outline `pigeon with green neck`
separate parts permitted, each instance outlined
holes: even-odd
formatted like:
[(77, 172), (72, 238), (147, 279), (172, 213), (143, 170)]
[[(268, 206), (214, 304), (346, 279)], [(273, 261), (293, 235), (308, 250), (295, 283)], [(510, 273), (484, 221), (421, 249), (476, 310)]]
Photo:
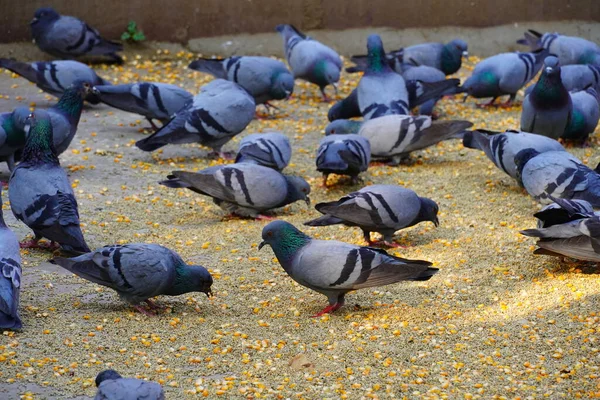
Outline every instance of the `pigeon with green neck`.
[(23, 248), (37, 248), (41, 247), (38, 242), (42, 237), (60, 245), (63, 250), (70, 252), (90, 252), (89, 248), (85, 241), (81, 230), (77, 202), (66, 173), (61, 167), (52, 138), (53, 134), (52, 125), (48, 113), (42, 110), (38, 110), (29, 117), (30, 132), (20, 162), (12, 173), (9, 182), (9, 198), (12, 211), (16, 218), (24, 223), (33, 230), (35, 237), (32, 241), (21, 243)]
[(362, 247), (338, 241), (313, 239), (288, 222), (278, 220), (268, 224), (262, 231), (262, 241), (259, 246), (259, 250), (267, 244), (271, 247), (281, 266), (293, 280), (306, 287), (326, 296), (330, 304), (314, 316), (319, 317), (326, 313), (331, 313), (343, 306), (346, 293), (358, 289), (382, 286), (402, 281), (427, 281), (439, 270), (431, 267), (431, 263), (427, 261), (405, 259), (393, 256), (382, 250), (369, 247)]
[(23, 326), (19, 316), (19, 299), (21, 283), (21, 260), (19, 248), (19, 243), (15, 234), (7, 226), (3, 218), (1, 192), (0, 195), (0, 329), (19, 329)]
[(175, 296), (193, 292), (201, 292), (211, 296), (212, 277), (205, 267), (194, 265), (187, 265), (178, 254), (167, 248), (156, 244), (128, 244), (106, 246), (74, 258), (56, 258), (50, 261), (87, 280), (115, 290), (121, 298), (142, 313), (152, 315), (138, 304), (144, 302), (152, 308), (160, 308), (149, 299), (160, 295)]
[(566, 128), (564, 133), (561, 137), (566, 140), (573, 141), (579, 144), (585, 144), (591, 134), (595, 131), (600, 119), (600, 98), (597, 90), (591, 86), (583, 90), (569, 93), (573, 106), (571, 118), (569, 124)]
[(324, 101), (329, 100), (325, 91), (326, 86), (332, 85), (337, 93), (336, 83), (340, 80), (340, 73), (342, 66), (342, 61), (337, 52), (325, 45), (304, 34), (292, 25), (287, 24), (277, 25), (276, 29), (283, 38), (285, 56), (295, 78), (301, 79), (317, 85), (322, 93)]
[(523, 39), (519, 39), (516, 43), (527, 45), (533, 50), (542, 48), (547, 50), (558, 58), (561, 65), (582, 64), (587, 64), (600, 65), (600, 46), (594, 42), (580, 37), (562, 35), (556, 32), (553, 33), (549, 32), (543, 34), (534, 30), (528, 30), (525, 34)]
[(553, 56), (549, 56), (544, 61), (544, 67), (540, 76), (533, 89), (529, 95), (524, 98), (521, 116), (521, 130), (546, 136), (556, 139), (563, 136), (571, 120), (573, 108), (571, 97), (562, 83), (561, 76), (561, 70), (559, 62), (557, 58)]
[(6, 162), (11, 173), (15, 167), (15, 154), (24, 148), (26, 140), (25, 125), (30, 112), (28, 107), (18, 107), (12, 111), (14, 112), (0, 114), (0, 161)]
[(52, 123), (53, 137), (54, 145), (58, 155), (66, 151), (71, 143), (76, 133), (83, 108), (84, 100), (89, 94), (99, 95), (99, 93), (90, 83), (81, 80), (77, 80), (68, 88), (63, 93), (58, 103), (48, 109), (47, 111)]

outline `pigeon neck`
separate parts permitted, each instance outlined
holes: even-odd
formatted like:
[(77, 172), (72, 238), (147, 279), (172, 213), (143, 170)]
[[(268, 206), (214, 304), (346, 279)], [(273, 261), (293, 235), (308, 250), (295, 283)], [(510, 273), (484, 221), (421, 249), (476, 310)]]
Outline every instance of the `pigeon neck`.
[(462, 52), (457, 49), (453, 49), (455, 45), (447, 44), (442, 48), (441, 61), (441, 67), (443, 72), (447, 75), (451, 74), (459, 70), (461, 66), (462, 60)]
[(379, 73), (383, 72), (390, 69), (386, 59), (385, 54), (382, 48), (378, 47), (373, 48), (369, 49), (367, 57), (368, 63), (366, 72)]
[(23, 151), (22, 158), (22, 162), (34, 162), (59, 165), (59, 162), (53, 142), (53, 134), (51, 124), (49, 120), (36, 121), (36, 124), (32, 127)]
[(175, 279), (170, 289), (165, 295), (175, 296), (187, 293), (194, 291), (193, 285), (193, 281), (190, 276), (190, 270), (186, 264), (181, 264), (176, 266), (175, 271)]
[(7, 135), (6, 142), (7, 145), (13, 147), (21, 147), (25, 144), (26, 140), (25, 132), (17, 126), (12, 116), (10, 116), (3, 121), (1, 126)]
[(73, 121), (78, 121), (80, 117), (82, 111), (83, 105), (83, 99), (81, 95), (77, 89), (73, 88), (68, 88), (63, 94), (59, 101), (55, 106), (55, 108), (61, 111), (69, 117)]
[(531, 95), (531, 101), (536, 108), (541, 109), (545, 109), (560, 108), (566, 105), (569, 101), (570, 97), (568, 92), (562, 83), (559, 72), (551, 75), (543, 72), (533, 89)]
[(567, 127), (562, 137), (566, 139), (572, 138), (571, 136), (575, 139), (578, 133), (582, 132), (585, 128), (586, 122), (585, 116), (580, 112), (574, 110), (572, 113), (571, 118)]
[(282, 232), (282, 237), (277, 242), (272, 245), (273, 250), (277, 258), (284, 268), (291, 262), (295, 255), (299, 250), (310, 242), (311, 238), (296, 229), (288, 229)]

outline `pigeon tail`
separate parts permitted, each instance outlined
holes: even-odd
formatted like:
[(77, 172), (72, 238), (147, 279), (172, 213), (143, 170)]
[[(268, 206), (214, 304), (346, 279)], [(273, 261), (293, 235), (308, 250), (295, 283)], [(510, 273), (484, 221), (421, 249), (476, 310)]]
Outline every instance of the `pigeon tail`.
[(220, 59), (200, 58), (192, 62), (188, 66), (188, 68), (197, 71), (209, 74), (215, 76), (216, 78), (227, 79), (227, 73), (223, 65), (224, 60)]
[(429, 280), (432, 276), (436, 274), (440, 270), (437, 268), (433, 268), (429, 267), (420, 274), (411, 280), (416, 281), (425, 281)]
[(173, 133), (177, 131), (184, 126), (185, 122), (185, 118), (180, 118), (179, 121), (175, 118), (173, 118), (153, 134), (146, 138), (138, 141), (135, 144), (140, 150), (150, 152), (154, 151), (170, 143), (169, 138)]
[(541, 40), (542, 34), (534, 30), (527, 30), (529, 31), (524, 33), (524, 38), (517, 40), (518, 44), (529, 46), (532, 51), (538, 50), (542, 48)]
[(22, 327), (22, 322), (18, 315), (8, 315), (1, 312), (0, 313), (0, 328), (3, 329), (21, 329)]
[(341, 219), (333, 216), (328, 215), (324, 215), (320, 217), (303, 223), (305, 224), (303, 225), (310, 226), (327, 226), (341, 224), (345, 222)]
[(30, 64), (21, 62), (15, 60), (4, 58), (0, 58), (0, 67), (7, 69), (13, 72), (30, 81), (37, 84), (37, 72)]
[(92, 282), (109, 287), (113, 287), (112, 280), (107, 271), (100, 267), (91, 259), (81, 259), (86, 256), (74, 258), (67, 258), (59, 257), (49, 260), (50, 263), (61, 266), (74, 274)]

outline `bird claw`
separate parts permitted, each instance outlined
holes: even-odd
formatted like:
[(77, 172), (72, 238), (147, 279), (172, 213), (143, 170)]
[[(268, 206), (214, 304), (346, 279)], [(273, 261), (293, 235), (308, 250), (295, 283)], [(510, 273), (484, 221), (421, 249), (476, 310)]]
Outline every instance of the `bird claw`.
[(372, 247), (381, 247), (400, 248), (406, 249), (407, 247), (408, 246), (404, 246), (392, 241), (382, 240), (384, 241), (368, 241), (368, 245)]
[(133, 309), (134, 308), (139, 312), (147, 316), (151, 317), (156, 316), (156, 314), (149, 311), (145, 309), (139, 305), (133, 305)]
[(322, 310), (316, 314), (311, 317), (313, 318), (318, 318), (326, 314), (332, 313), (340, 308), (343, 304), (344, 303), (336, 303), (332, 305), (329, 305)]
[(224, 160), (231, 160), (235, 158), (235, 154), (231, 153), (233, 152), (228, 152), (215, 151), (208, 153), (208, 157), (211, 158), (219, 159), (220, 158)]
[(27, 249), (43, 249), (55, 251), (54, 250), (60, 249), (60, 245), (59, 244), (54, 242), (46, 243), (44, 242), (40, 243), (39, 240), (34, 239), (30, 239), (32, 240), (24, 241), (19, 243), (20, 247), (20, 248)]
[(265, 215), (259, 214), (255, 217), (255, 220), (260, 221), (271, 221), (277, 219), (274, 217), (269, 216)]
[(145, 302), (151, 310), (164, 310), (165, 308), (165, 306), (160, 305), (153, 301), (149, 299), (148, 298)]

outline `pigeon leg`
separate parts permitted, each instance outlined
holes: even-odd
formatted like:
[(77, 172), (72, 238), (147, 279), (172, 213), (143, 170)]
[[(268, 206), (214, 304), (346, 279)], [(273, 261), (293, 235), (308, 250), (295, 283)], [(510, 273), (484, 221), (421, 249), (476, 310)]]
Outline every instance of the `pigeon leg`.
[(351, 176), (351, 184), (354, 185), (358, 184), (359, 180), (358, 176)]
[(327, 95), (325, 91), (325, 87), (320, 87), (320, 91), (321, 91), (323, 97), (322, 102), (324, 102), (329, 103), (331, 100)]
[(215, 151), (211, 151), (213, 152), (208, 153), (208, 157), (211, 158), (217, 158), (215, 159), (221, 158), (224, 160), (230, 160), (234, 158), (234, 154), (230, 152)]
[(478, 108), (482, 108), (493, 107), (494, 105), (495, 99), (496, 101), (497, 97), (493, 97), (491, 101), (487, 103), (482, 104), (478, 104), (477, 106)]
[(510, 94), (508, 100), (505, 102), (498, 105), (499, 107), (506, 108), (511, 108), (513, 105), (514, 101), (516, 97), (516, 94)]
[(35, 238), (27, 241), (24, 241), (20, 242), (20, 248), (28, 249), (33, 248), (42, 248), (42, 247), (39, 243), (39, 239)]
[(146, 118), (151, 125), (155, 132), (156, 131), (159, 129), (152, 119), (148, 117)]
[(165, 309), (165, 307), (160, 305), (153, 301), (149, 299), (148, 299), (144, 301), (149, 307), (150, 309), (155, 310), (161, 310)]
[(337, 302), (332, 305), (329, 305), (319, 312), (313, 316), (311, 317), (316, 318), (320, 317), (323, 315), (328, 313), (332, 313), (340, 308), (343, 304), (344, 303), (342, 303)]
[(271, 221), (275, 219), (275, 217), (268, 216), (266, 215), (258, 214), (255, 218), (255, 220), (260, 221), (260, 220)]
[(134, 308), (139, 312), (145, 315), (150, 317), (155, 316), (157, 315), (155, 314), (150, 312), (145, 309), (139, 305), (133, 305), (133, 309)]
[(323, 174), (323, 181), (321, 186), (323, 187), (327, 187), (327, 181), (329, 174)]
[(395, 242), (391, 241), (384, 240), (382, 243), (386, 246), (393, 248), (401, 248), (405, 249), (408, 247), (404, 246), (403, 246)]
[(369, 231), (363, 230), (363, 237), (366, 242), (370, 245), (371, 243), (370, 233)]
[(267, 102), (264, 103), (264, 104), (268, 111), (271, 107), (272, 108), (276, 110), (280, 110), (280, 108), (272, 104), (267, 101)]

